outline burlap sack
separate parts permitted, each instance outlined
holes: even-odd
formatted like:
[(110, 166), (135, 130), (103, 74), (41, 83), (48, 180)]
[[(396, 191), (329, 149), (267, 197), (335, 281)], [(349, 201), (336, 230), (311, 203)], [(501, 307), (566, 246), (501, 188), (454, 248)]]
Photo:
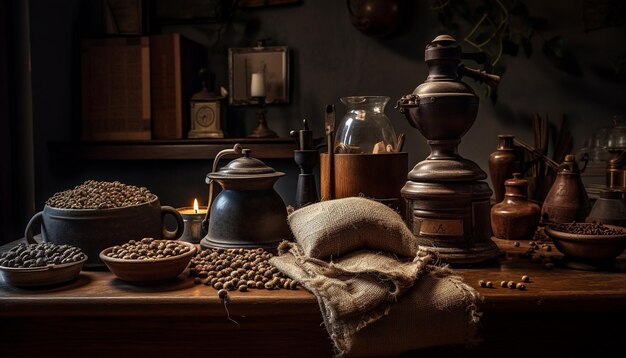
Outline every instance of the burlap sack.
[(401, 217), (392, 209), (381, 203), (361, 197), (353, 197), (320, 202), (297, 210), (288, 216), (289, 225), (295, 237), (302, 248), (306, 256), (323, 259), (331, 256), (336, 257), (360, 249), (367, 249), (375, 251), (384, 251), (407, 257), (413, 257), (417, 251), (419, 244), (418, 240), (405, 225)]
[(447, 269), (432, 265), (434, 258), (432, 254), (421, 252), (412, 261), (400, 260), (392, 255), (364, 250), (351, 253), (329, 262), (306, 256), (298, 243), (283, 242), (279, 248), (279, 256), (271, 258), (270, 262), (291, 278), (297, 280), (317, 297), (326, 328), (339, 356), (377, 356), (394, 355), (408, 350), (444, 344), (470, 343), (478, 317), (475, 304), (478, 295), (459, 278), (451, 275)]

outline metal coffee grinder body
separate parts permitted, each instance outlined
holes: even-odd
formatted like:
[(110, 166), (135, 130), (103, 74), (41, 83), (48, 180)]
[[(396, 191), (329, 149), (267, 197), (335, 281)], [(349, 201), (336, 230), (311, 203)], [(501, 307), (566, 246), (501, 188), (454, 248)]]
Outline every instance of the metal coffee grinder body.
[(408, 173), (408, 180), (400, 192), (407, 202), (406, 220), (409, 227), (415, 235), (432, 243), (427, 249), (437, 252), (443, 261), (453, 264), (469, 264), (482, 262), (495, 258), (500, 252), (491, 239), (490, 210), (490, 198), (492, 191), (484, 180), (488, 176), (476, 163), (460, 156), (457, 149), (462, 137), (472, 126), (478, 113), (478, 98), (470, 86), (460, 80), (463, 75), (496, 86), (499, 77), (465, 67), (460, 63), (463, 58), (480, 59), (476, 54), (463, 54), (460, 47), (453, 38), (447, 35), (440, 35), (425, 48), (425, 59), (429, 69), (429, 77), (410, 94), (402, 97), (398, 102), (398, 107), (412, 125), (423, 134), (431, 148), (431, 154)]

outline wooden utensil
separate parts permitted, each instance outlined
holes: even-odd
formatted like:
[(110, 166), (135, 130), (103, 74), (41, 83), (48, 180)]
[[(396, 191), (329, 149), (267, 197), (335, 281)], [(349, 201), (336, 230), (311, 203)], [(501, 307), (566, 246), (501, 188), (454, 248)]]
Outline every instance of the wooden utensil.
[(334, 140), (333, 136), (335, 124), (335, 105), (326, 105), (325, 126), (328, 151), (328, 183), (329, 187), (328, 200), (333, 199), (334, 197)]

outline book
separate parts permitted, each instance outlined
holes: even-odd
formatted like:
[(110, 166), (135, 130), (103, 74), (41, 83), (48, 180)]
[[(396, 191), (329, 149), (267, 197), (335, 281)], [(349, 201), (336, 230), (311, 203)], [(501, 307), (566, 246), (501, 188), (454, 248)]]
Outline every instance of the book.
[(201, 88), (201, 82), (198, 76), (199, 69), (207, 66), (207, 60), (208, 50), (203, 46), (179, 34), (150, 35), (151, 98), (152, 112), (152, 139), (180, 139), (185, 138), (190, 126), (190, 99), (193, 93)]
[(151, 139), (150, 66), (149, 37), (144, 37), (88, 39), (81, 41), (81, 87), (82, 139), (86, 141), (119, 140), (134, 140)]

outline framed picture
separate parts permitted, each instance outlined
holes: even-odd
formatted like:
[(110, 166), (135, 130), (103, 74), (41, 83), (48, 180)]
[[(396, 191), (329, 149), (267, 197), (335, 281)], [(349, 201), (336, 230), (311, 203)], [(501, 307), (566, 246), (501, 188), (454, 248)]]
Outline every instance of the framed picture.
[(229, 13), (230, 8), (225, 1), (221, 0), (156, 0), (156, 21), (160, 24), (168, 25), (169, 24), (192, 24), (215, 23), (224, 21)]
[(252, 96), (257, 94), (259, 82), (255, 80), (255, 93), (251, 93), (252, 78), (254, 73), (256, 80), (262, 77), (262, 84), (265, 95), (265, 102), (268, 104), (289, 103), (289, 49), (285, 46), (272, 46), (270, 47), (236, 48), (230, 48), (228, 57), (229, 63), (229, 86), (230, 92), (229, 101), (230, 105), (249, 105), (258, 103), (257, 99)]

